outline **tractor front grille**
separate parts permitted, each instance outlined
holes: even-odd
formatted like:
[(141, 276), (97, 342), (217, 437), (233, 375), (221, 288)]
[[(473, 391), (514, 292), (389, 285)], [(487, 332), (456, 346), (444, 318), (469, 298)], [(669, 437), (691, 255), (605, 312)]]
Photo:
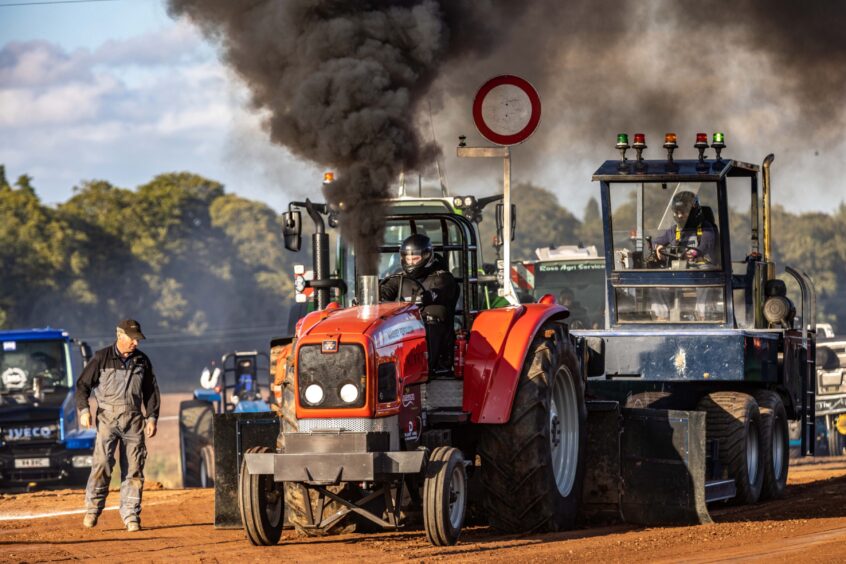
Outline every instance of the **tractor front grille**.
[(399, 420), (397, 415), (387, 417), (375, 418), (354, 417), (346, 418), (320, 418), (316, 419), (304, 418), (298, 421), (300, 433), (340, 432), (375, 433), (387, 432), (390, 436), (390, 450), (399, 450)]
[[(366, 397), (366, 367), (364, 350), (362, 346), (355, 344), (340, 344), (335, 352), (323, 352), (321, 344), (309, 344), (300, 346), (297, 367), (298, 385), (300, 404), (303, 408), (320, 409), (330, 408), (361, 407), (365, 405)], [(323, 398), (318, 404), (307, 401), (307, 388), (315, 383), (323, 389)], [(341, 398), (340, 389), (348, 383), (356, 386), (358, 393), (356, 401), (346, 402)]]

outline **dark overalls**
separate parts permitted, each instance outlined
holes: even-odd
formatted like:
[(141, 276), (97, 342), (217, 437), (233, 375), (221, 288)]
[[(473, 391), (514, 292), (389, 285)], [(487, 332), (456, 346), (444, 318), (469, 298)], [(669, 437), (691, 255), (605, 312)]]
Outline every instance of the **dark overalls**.
[(119, 451), (121, 475), (120, 502), (120, 514), (124, 523), (140, 520), (142, 494), (144, 479), (143, 469), (146, 458), (145, 435), (145, 419), (141, 409), (143, 404), (148, 417), (157, 418), (159, 407), (159, 392), (149, 359), (144, 354), (137, 350), (124, 359), (113, 345), (98, 351), (86, 366), (77, 384), (76, 400), (79, 413), (88, 408), (88, 399), (92, 390), (97, 401), (96, 427), (97, 431), (91, 471), (86, 489), (86, 509), (89, 514), (99, 515), (104, 508), (115, 460), (115, 450)]

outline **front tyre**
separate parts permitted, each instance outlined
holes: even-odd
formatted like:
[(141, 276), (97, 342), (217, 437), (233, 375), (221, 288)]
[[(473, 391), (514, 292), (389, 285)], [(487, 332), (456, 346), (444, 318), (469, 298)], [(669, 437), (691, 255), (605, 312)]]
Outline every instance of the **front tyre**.
[(530, 346), (518, 384), (509, 421), (505, 424), (485, 426), (479, 447), (482, 483), (485, 493), (484, 504), (491, 526), (507, 532), (553, 531), (572, 528), (576, 525), (584, 471), (586, 410), (583, 385), (574, 348), (563, 328), (547, 327), (539, 332)]
[[(273, 476), (264, 474), (254, 475), (248, 473), (246, 460), (242, 461), (239, 479), (239, 504), (242, 521), (247, 537), (252, 544), (258, 546), (267, 546), (277, 544), (280, 538), (283, 526), (284, 504), (284, 497), (282, 484), (274, 482)], [(252, 447), (245, 452), (250, 453), (268, 453), (272, 451), (266, 447)]]
[(460, 535), (466, 512), (468, 493), (468, 483), (463, 455), (460, 450), (450, 447), (438, 447), (433, 452), (427, 464), (423, 495), (423, 508), (424, 526), (428, 540), (435, 546), (450, 546), (456, 543)]

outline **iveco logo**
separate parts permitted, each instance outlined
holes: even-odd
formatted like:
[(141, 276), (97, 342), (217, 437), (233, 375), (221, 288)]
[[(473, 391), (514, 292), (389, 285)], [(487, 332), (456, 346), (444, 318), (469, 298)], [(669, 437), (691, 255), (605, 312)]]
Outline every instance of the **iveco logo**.
[(30, 440), (37, 439), (48, 439), (53, 438), (56, 430), (55, 426), (41, 426), (39, 427), (22, 427), (12, 428), (4, 430), (3, 436), (4, 440), (9, 442)]
[(321, 349), (323, 353), (334, 353), (338, 351), (338, 342), (334, 340), (323, 340), (322, 343), (322, 349)]

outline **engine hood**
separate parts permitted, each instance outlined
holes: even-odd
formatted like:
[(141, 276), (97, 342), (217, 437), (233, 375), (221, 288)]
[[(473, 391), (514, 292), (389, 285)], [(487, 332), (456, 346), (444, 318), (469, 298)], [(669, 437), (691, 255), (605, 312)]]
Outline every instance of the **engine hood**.
[(372, 306), (359, 306), (343, 309), (330, 309), (311, 313), (303, 319), (299, 334), (300, 339), (307, 336), (314, 338), (352, 334), (369, 336), (373, 340), (377, 347), (401, 340), (415, 333), (426, 333), (417, 306), (399, 302), (391, 302)]

